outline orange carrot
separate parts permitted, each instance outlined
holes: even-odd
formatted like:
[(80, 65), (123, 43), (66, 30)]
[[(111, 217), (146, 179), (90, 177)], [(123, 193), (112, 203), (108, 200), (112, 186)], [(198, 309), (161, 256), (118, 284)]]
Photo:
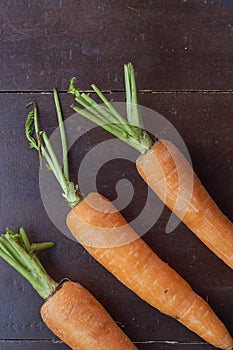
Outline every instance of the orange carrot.
[[(201, 183), (196, 174), (192, 172), (192, 168), (185, 158), (173, 143), (165, 140), (161, 140), (156, 142), (152, 148), (138, 158), (136, 163), (138, 171), (141, 176), (168, 207), (171, 210), (194, 232), (201, 241), (229, 266), (233, 269), (233, 224), (220, 210)], [(185, 181), (186, 174), (189, 176), (193, 174), (193, 186), (191, 198), (189, 192), (190, 189), (188, 180)], [(182, 175), (184, 187), (179, 195), (179, 176), (177, 168)]]
[(41, 315), (43, 320), (49, 329), (73, 349), (84, 350), (96, 349), (105, 350), (136, 350), (136, 348), (126, 335), (123, 333), (103, 307), (84, 287), (77, 283), (69, 282), (65, 282), (59, 290), (50, 298), (44, 303), (41, 309)]
[[(75, 111), (102, 127), (131, 146), (138, 150), (141, 154), (136, 163), (137, 168), (139, 173), (145, 181), (168, 207), (172, 211), (202, 240), (202, 242), (230, 267), (233, 268), (233, 225), (221, 211), (207, 192), (184, 157), (172, 142), (164, 140), (153, 142), (149, 135), (143, 128), (143, 123), (138, 108), (137, 91), (133, 66), (130, 64), (125, 65), (125, 79), (126, 91), (127, 113), (128, 125), (96, 86), (92, 85), (93, 90), (95, 91), (105, 104), (109, 115), (106, 119), (106, 109), (101, 116), (99, 109), (97, 114), (97, 103), (79, 92), (74, 86), (74, 79), (72, 79), (70, 87), (70, 92), (74, 94), (76, 101), (88, 110), (84, 110), (76, 106), (72, 106)], [(193, 179), (193, 191), (190, 183)], [(89, 103), (83, 103), (86, 99)]]
[(39, 244), (30, 244), (25, 231), (21, 228), (19, 234), (14, 233), (13, 231), (8, 229), (8, 232), (0, 237), (0, 255), (26, 278), (45, 301), (41, 308), (41, 317), (49, 329), (74, 350), (137, 350), (134, 345), (120, 329), (100, 303), (82, 286), (78, 283), (67, 281), (59, 285), (51, 279), (46, 272), (35, 254), (35, 250), (40, 250), (54, 246), (50, 242)]
[[(49, 166), (58, 180), (63, 190), (63, 195), (72, 209), (67, 218), (67, 224), (71, 232), (95, 259), (108, 269), (112, 274), (144, 300), (164, 313), (177, 319), (191, 330), (210, 343), (223, 349), (233, 349), (233, 340), (225, 327), (207, 303), (195, 293), (188, 284), (180, 276), (158, 257), (132, 229), (112, 204), (98, 193), (91, 193), (84, 199), (65, 173), (60, 166), (55, 153), (45, 132), (40, 132), (41, 138), (34, 139), (32, 135), (32, 125), (35, 124), (35, 130), (39, 130), (37, 118), (37, 109), (35, 104), (34, 109), (29, 115), (26, 126), (26, 133), (31, 146), (38, 150), (47, 161)], [(64, 129), (61, 133), (63, 146), (65, 142), (65, 134)], [(66, 174), (68, 174), (68, 164), (66, 164)], [(54, 100), (58, 103), (56, 95)], [(39, 142), (43, 140), (44, 144)], [(63, 124), (59, 123), (62, 128)]]
[[(108, 200), (103, 201), (104, 197), (97, 193), (91, 193), (67, 215), (67, 224), (71, 232), (90, 254), (119, 280), (141, 298), (157, 309), (166, 314), (173, 317), (211, 344), (222, 349), (232, 349), (233, 345), (233, 341), (231, 337), (224, 326), (207, 303), (193, 291), (188, 283), (171, 268), (158, 257), (149, 247), (132, 229), (121, 215)], [(83, 240), (88, 241), (87, 235), (82, 235), (89, 230), (90, 243), (92, 236), (100, 242), (103, 234), (103, 243), (106, 239), (106, 228), (111, 232), (111, 241), (107, 243), (113, 244), (118, 241), (122, 226), (124, 229), (125, 239), (134, 240), (130, 243), (110, 248), (97, 248), (83, 244)], [(114, 224), (115, 231), (111, 230)]]

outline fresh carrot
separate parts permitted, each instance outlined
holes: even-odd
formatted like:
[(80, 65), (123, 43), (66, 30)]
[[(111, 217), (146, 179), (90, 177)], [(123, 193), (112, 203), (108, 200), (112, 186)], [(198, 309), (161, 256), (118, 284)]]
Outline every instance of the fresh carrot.
[[(175, 318), (208, 342), (223, 349), (233, 349), (233, 340), (223, 324), (217, 317), (208, 304), (192, 290), (188, 283), (183, 280), (177, 273), (159, 258), (133, 230), (113, 205), (105, 198), (97, 193), (90, 193), (86, 198), (82, 198), (77, 186), (70, 182), (59, 163), (54, 150), (45, 132), (39, 132), (37, 113), (37, 108), (35, 103), (33, 109), (29, 114), (26, 125), (26, 134), (32, 148), (36, 148), (45, 159), (63, 189), (63, 195), (72, 209), (67, 217), (67, 225), (74, 236), (95, 259), (99, 262), (119, 280), (144, 300), (164, 313)], [(37, 130), (37, 138), (33, 137), (33, 129)], [(56, 97), (54, 102), (59, 103)], [(64, 128), (63, 122), (60, 127)], [(111, 113), (116, 113), (113, 109)], [(61, 135), (66, 134), (61, 131)]]
[[(201, 241), (230, 267), (233, 268), (233, 224), (220, 210), (199, 180), (195, 173), (193, 173), (193, 188), (191, 197), (187, 209), (185, 201), (189, 194), (189, 187), (188, 179), (184, 185), (179, 196), (179, 180), (177, 170), (178, 166), (184, 179), (192, 170), (190, 165), (174, 144), (168, 141), (163, 140), (157, 142), (148, 152), (137, 159), (137, 168), (139, 173), (142, 177), (164, 202), (197, 236)], [(159, 182), (161, 178), (161, 170), (166, 189)], [(148, 175), (153, 173), (153, 176)]]
[(62, 283), (55, 283), (47, 273), (40, 262), (35, 252), (44, 249), (52, 247), (54, 244), (51, 242), (36, 244), (30, 244), (28, 237), (24, 229), (22, 227), (18, 233), (14, 233), (11, 229), (7, 229), (7, 233), (0, 237), (0, 256), (5, 260), (27, 279), (38, 293), (45, 301), (41, 308), (41, 316), (46, 326), (72, 349), (77, 350), (137, 350), (134, 345), (120, 329), (100, 303), (81, 285), (68, 280)]
[(119, 212), (114, 212), (115, 208), (108, 200), (102, 201), (103, 197), (97, 193), (90, 193), (83, 201), (70, 212), (67, 218), (67, 225), (74, 236), (82, 243), (82, 236), (84, 232), (89, 231), (91, 236), (98, 236), (99, 240), (101, 233), (100, 228), (104, 228), (103, 241), (106, 239), (105, 230), (113, 225), (120, 228), (115, 230), (115, 236), (111, 231), (111, 242), (116, 241), (121, 233), (121, 228), (124, 227), (124, 234), (133, 237), (135, 234), (135, 240), (127, 244), (112, 248), (97, 248), (85, 245), (84, 246), (88, 252), (120, 281), (134, 292), (141, 298), (157, 309), (166, 314), (173, 317), (214, 346), (224, 349), (232, 349), (233, 345), (233, 341), (231, 337), (224, 326), (207, 303), (192, 290), (189, 284), (170, 267), (157, 256), (149, 247), (130, 227)]
[[(71, 106), (74, 110), (88, 119), (99, 125), (137, 150), (141, 153), (136, 162), (137, 170), (144, 180), (153, 190), (167, 206), (170, 210), (174, 212), (200, 240), (231, 268), (233, 268), (233, 224), (221, 211), (201, 183), (184, 156), (172, 142), (167, 140), (156, 140), (154, 143), (148, 133), (144, 130), (141, 116), (138, 107), (137, 92), (133, 65), (129, 64), (124, 66), (126, 91), (127, 113), (128, 124), (125, 119), (123, 122), (118, 118), (113, 118), (112, 107), (106, 98), (96, 86), (92, 85), (93, 89), (105, 104), (108, 112), (111, 117), (103, 119), (101, 115), (96, 113), (94, 106), (98, 104), (94, 101), (84, 104), (85, 94), (81, 94), (74, 88), (74, 77), (71, 81), (70, 92), (74, 94), (76, 101), (88, 110), (84, 110), (77, 106)], [(190, 184), (193, 180), (193, 186), (190, 196)]]

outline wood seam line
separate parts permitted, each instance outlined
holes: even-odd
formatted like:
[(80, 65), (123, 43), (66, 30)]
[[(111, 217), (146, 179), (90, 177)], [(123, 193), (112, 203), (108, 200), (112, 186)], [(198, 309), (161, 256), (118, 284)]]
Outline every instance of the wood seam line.
[[(183, 342), (168, 340), (149, 340), (147, 341), (135, 341), (132, 343), (137, 344), (161, 344), (180, 345), (208, 345), (207, 343), (203, 342)], [(0, 343), (21, 343), (19, 342), (26, 343), (63, 343), (62, 341), (53, 339), (0, 339)]]
[[(138, 90), (138, 93), (143, 94), (192, 94), (196, 93), (203, 94), (232, 94), (233, 90)], [(54, 92), (51, 90), (46, 91), (40, 90), (14, 90), (10, 91), (0, 90), (0, 94), (51, 94)], [(106, 94), (119, 93), (125, 93), (125, 90), (102, 90), (102, 92)], [(80, 90), (80, 92), (89, 93), (94, 93), (94, 91), (92, 90)], [(67, 93), (67, 91), (63, 90), (58, 90), (59, 93)]]

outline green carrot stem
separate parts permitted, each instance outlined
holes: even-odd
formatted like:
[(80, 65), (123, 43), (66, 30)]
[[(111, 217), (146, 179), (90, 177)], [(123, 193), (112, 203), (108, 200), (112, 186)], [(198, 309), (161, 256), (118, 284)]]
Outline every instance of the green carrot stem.
[(147, 150), (147, 146), (142, 144), (143, 143), (138, 142), (138, 140), (130, 136), (124, 131), (116, 126), (115, 124), (109, 123), (104, 123), (99, 119), (94, 116), (81, 108), (75, 105), (72, 105), (71, 108), (76, 112), (83, 116), (87, 119), (102, 127), (104, 129), (123, 141), (140, 152), (141, 153), (145, 152)]
[(96, 93), (109, 109), (116, 118), (120, 124), (120, 125), (124, 125), (124, 129), (131, 135), (132, 134), (134, 134), (132, 128), (128, 125), (126, 121), (120, 114), (113, 106), (103, 94), (95, 84), (92, 84), (91, 86)]
[[(87, 110), (94, 115), (96, 115), (95, 112), (96, 111), (92, 108), (91, 108), (92, 106), (88, 100), (87, 102), (87, 98), (86, 94), (80, 94), (76, 96), (75, 100), (82, 106)], [(99, 119), (103, 120), (101, 115), (98, 115)]]
[(40, 261), (35, 253), (38, 251), (45, 250), (43, 249), (48, 249), (54, 247), (55, 243), (53, 242), (44, 242), (42, 243), (32, 243), (30, 247), (30, 252), (31, 254), (34, 253), (33, 256), (33, 258), (42, 269), (44, 269)]
[(63, 196), (71, 208), (75, 207), (83, 198), (79, 192), (78, 187), (73, 184), (73, 183), (66, 180), (64, 173), (63, 173), (60, 165), (54, 150), (50, 142), (46, 133), (42, 131), (42, 137), (45, 144), (49, 153), (52, 162), (51, 167), (51, 168), (57, 179), (60, 185), (63, 190)]
[[(43, 267), (39, 260), (35, 254), (31, 249), (31, 245), (24, 229), (21, 228), (18, 234), (13, 231), (12, 230), (5, 234), (0, 237), (0, 256), (8, 263), (13, 267), (30, 282), (33, 287), (38, 293), (42, 298), (46, 299), (54, 293), (58, 285), (47, 273)], [(53, 245), (51, 242), (44, 245), (43, 248), (44, 249)], [(30, 244), (30, 251), (27, 249)], [(27, 246), (26, 249), (25, 242)]]
[(103, 94), (95, 84), (90, 85), (107, 108), (102, 108), (89, 96), (83, 93), (82, 94), (75, 88), (74, 83), (75, 78), (72, 78), (70, 83), (69, 92), (75, 95), (76, 102), (85, 108), (90, 110), (89, 111), (83, 110), (79, 106), (73, 105), (71, 107), (72, 109), (86, 118), (98, 125), (140, 152), (141, 153), (145, 152), (154, 144), (148, 133), (143, 128), (143, 123), (138, 106), (138, 101), (136, 83), (134, 69), (132, 64), (124, 65), (126, 93), (126, 108), (128, 123), (114, 107)]
[(100, 126), (106, 130), (112, 133), (119, 138), (127, 138), (127, 135), (125, 131), (122, 131), (122, 129), (117, 128), (116, 125), (108, 122), (103, 122), (103, 121), (92, 114), (81, 108), (75, 105), (72, 105), (71, 108), (76, 112), (80, 114), (91, 121)]
[(64, 175), (67, 181), (69, 181), (69, 172), (68, 159), (67, 142), (66, 135), (63, 118), (62, 115), (61, 107), (58, 94), (56, 89), (54, 89), (54, 98), (57, 114), (59, 125), (61, 138), (63, 157), (63, 161)]
[(3, 249), (2, 244), (2, 242), (0, 242), (0, 256), (8, 263), (13, 267), (22, 275), (27, 279), (30, 277), (30, 273), (26, 270), (14, 259), (12, 257), (8, 252), (6, 254), (6, 248)]
[(26, 268), (28, 266), (28, 262), (27, 259), (24, 254), (24, 251), (27, 251), (23, 243), (22, 244), (23, 240), (21, 236), (17, 237), (19, 235), (12, 236), (6, 233), (2, 239), (8, 246), (9, 249), (11, 246), (11, 252), (13, 251), (12, 257), (15, 257), (15, 260), (19, 262), (20, 264)]
[[(81, 97), (84, 99), (88, 102), (90, 107), (92, 107), (91, 110), (93, 114), (94, 114), (101, 119), (104, 122), (110, 123), (109, 122), (115, 123), (119, 123), (116, 118), (112, 115), (110, 110), (105, 109), (104, 107), (100, 105), (86, 94), (82, 92)], [(78, 100), (77, 98), (76, 100)]]
[(38, 110), (36, 105), (34, 101), (33, 102), (33, 113), (34, 121), (35, 133), (38, 147), (38, 151), (39, 161), (42, 168), (42, 147), (43, 147), (41, 142), (41, 138), (39, 130), (38, 119)]
[(47, 163), (48, 167), (52, 172), (56, 178), (59, 184), (61, 185), (60, 180), (59, 173), (57, 173), (57, 170), (54, 165), (49, 155), (46, 151), (44, 147), (42, 145), (41, 149), (41, 153), (42, 155), (45, 159)]
[(16, 234), (14, 232), (11, 228), (7, 227), (6, 229), (6, 233), (7, 233), (13, 236), (14, 235)]
[(0, 236), (0, 251), (6, 255), (11, 259), (12, 259), (12, 257), (8, 250), (5, 246), (3, 242), (3, 239), (2, 241)]
[[(130, 70), (130, 78), (131, 86), (132, 94), (131, 92), (132, 98), (132, 100), (131, 98), (133, 104), (138, 105), (138, 97), (136, 83), (135, 74), (134, 69), (132, 64), (131, 63), (129, 64)], [(143, 128), (143, 124), (139, 123), (140, 124), (136, 126)]]
[(19, 230), (19, 232), (21, 236), (25, 247), (28, 252), (30, 252), (31, 246), (29, 240), (25, 231), (23, 227), (22, 226)]
[[(63, 170), (60, 163), (45, 131), (39, 131), (38, 118), (38, 113), (36, 104), (33, 101), (33, 111), (29, 112), (26, 122), (25, 127), (25, 131), (27, 139), (28, 139), (30, 148), (36, 149), (42, 157), (44, 157), (47, 163), (48, 167), (53, 173), (61, 187), (63, 191), (62, 195), (65, 199), (70, 207), (73, 208), (83, 199), (81, 195), (78, 190), (78, 186), (76, 186), (71, 182), (69, 180), (67, 145), (65, 129), (62, 113), (58, 96), (56, 90), (54, 90), (54, 97), (59, 124), (63, 155)], [(33, 137), (34, 131), (37, 132), (38, 137)], [(28, 104), (31, 105), (32, 103)]]
[(36, 102), (33, 102), (33, 106), (34, 118), (35, 134), (36, 134), (37, 140), (39, 143), (39, 132), (38, 117), (38, 112), (37, 107), (35, 103)]
[(124, 65), (124, 75), (125, 79), (126, 97), (126, 104), (127, 118), (129, 123), (131, 123), (132, 119), (132, 118), (131, 111), (132, 113), (131, 106), (132, 103), (131, 98), (130, 83), (129, 72), (127, 66), (128, 65)]
[(2, 248), (11, 258), (12, 259), (18, 263), (19, 263), (18, 257), (18, 253), (17, 255), (14, 248), (13, 248), (11, 243), (9, 242), (7, 245), (7, 241), (3, 235), (1, 238), (0, 236), (0, 243)]
[(140, 112), (139, 113), (138, 102), (138, 97), (136, 83), (135, 74), (133, 66), (130, 62), (129, 64), (124, 66), (126, 74), (128, 81), (127, 83), (126, 81), (126, 92), (127, 112), (127, 117), (131, 125), (134, 125), (142, 129), (144, 128), (143, 123)]
[(67, 185), (67, 181), (62, 171), (61, 166), (54, 151), (52, 146), (46, 133), (45, 131), (41, 132), (42, 136), (44, 142), (48, 152), (53, 164), (55, 171), (59, 178), (59, 182), (63, 190), (65, 190)]
[[(120, 132), (124, 132), (125, 134), (124, 128), (111, 113), (112, 112), (108, 110), (102, 106), (96, 103), (96, 101), (92, 100), (88, 95), (83, 93), (82, 95), (81, 93), (81, 97), (76, 97), (76, 101), (80, 104), (84, 106), (88, 111), (91, 114), (96, 118), (99, 119), (100, 123), (105, 124), (114, 124), (115, 129), (119, 131)], [(91, 115), (89, 115), (89, 120), (91, 120)], [(85, 105), (83, 102), (85, 99)]]
[[(117, 137), (121, 138), (125, 134), (125, 140), (133, 135), (136, 136), (135, 131), (120, 114), (111, 104), (98, 88), (95, 84), (91, 85), (93, 89), (104, 103), (106, 105), (107, 109), (108, 115), (102, 113), (103, 109), (96, 111), (92, 108), (91, 110), (92, 114), (90, 113), (90, 105), (94, 106), (94, 104), (96, 108), (97, 103), (89, 97), (88, 101), (84, 93), (81, 94), (75, 87), (74, 84), (75, 78), (73, 77), (70, 82), (69, 92), (75, 95), (75, 99), (80, 105), (89, 110), (88, 112), (82, 109), (75, 105), (72, 105), (71, 108), (88, 119), (92, 121), (96, 124), (101, 126), (108, 131)], [(111, 124), (111, 130), (108, 129)], [(93, 102), (91, 104), (90, 98)]]
[(48, 249), (54, 247), (55, 244), (52, 242), (45, 242), (41, 243), (32, 243), (30, 248), (32, 252), (40, 251), (41, 250)]
[(87, 109), (89, 113), (91, 113), (97, 118), (104, 123), (114, 122), (116, 123), (117, 121), (107, 110), (103, 108), (103, 106), (98, 105), (96, 101), (95, 101), (86, 94), (84, 93), (80, 94), (78, 94), (75, 99), (78, 103), (86, 109)]

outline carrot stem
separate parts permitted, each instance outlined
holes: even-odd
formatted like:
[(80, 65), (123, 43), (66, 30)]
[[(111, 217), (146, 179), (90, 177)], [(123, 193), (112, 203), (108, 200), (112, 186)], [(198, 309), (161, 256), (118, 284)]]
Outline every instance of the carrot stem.
[(120, 114), (112, 105), (99, 89), (95, 84), (92, 84), (91, 86), (93, 89), (101, 99), (108, 108), (112, 113), (115, 117), (118, 122), (118, 123), (123, 124), (125, 129), (130, 135), (133, 134), (132, 130), (128, 124), (127, 123), (127, 122)]
[(7, 232), (0, 237), (0, 256), (19, 272), (22, 275), (27, 279), (42, 298), (46, 299), (54, 293), (58, 285), (47, 273), (40, 262), (33, 249), (33, 247), (40, 247), (40, 250), (49, 248), (55, 245), (53, 242), (49, 242), (38, 244), (31, 245), (25, 230), (22, 227), (17, 234), (12, 229), (7, 229)]
[(56, 169), (56, 173), (58, 174), (60, 180), (59, 182), (64, 192), (67, 186), (67, 181), (60, 165), (57, 157), (52, 146), (46, 133), (45, 131), (41, 132), (42, 137), (51, 159), (54, 167)]
[(46, 249), (52, 248), (54, 245), (54, 243), (52, 242), (45, 242), (41, 243), (32, 243), (30, 248), (32, 252), (34, 252)]
[(67, 144), (66, 133), (62, 114), (61, 107), (58, 94), (56, 89), (54, 89), (54, 98), (57, 114), (59, 125), (61, 138), (63, 157), (63, 163), (64, 175), (67, 181), (69, 181), (69, 170), (68, 157)]
[[(102, 116), (100, 118), (75, 105), (72, 105), (71, 108), (75, 111), (96, 124), (100, 126), (108, 131), (110, 131), (112, 123), (110, 123), (106, 120), (107, 121), (103, 121)], [(116, 125), (114, 123), (114, 129), (112, 132), (116, 137), (116, 135), (120, 138), (126, 138), (127, 136), (126, 132), (120, 128), (118, 129), (115, 128)]]
[(31, 248), (30, 242), (27, 236), (26, 232), (22, 226), (19, 230), (20, 236), (21, 236), (25, 247), (28, 252), (30, 252)]
[[(72, 78), (70, 83), (69, 92), (75, 95), (75, 100), (82, 106), (90, 112), (92, 113), (93, 117), (97, 118), (104, 123), (108, 124), (112, 122), (115, 126), (115, 127), (124, 132), (124, 129), (112, 112), (107, 106), (105, 108), (90, 97), (89, 94), (83, 93), (81, 94), (74, 86), (74, 82), (75, 78)], [(87, 118), (91, 120), (91, 115)], [(123, 118), (122, 120), (123, 120), (125, 124), (126, 122)]]
[(127, 113), (128, 123), (108, 100), (95, 84), (90, 85), (107, 108), (104, 108), (86, 94), (84, 93), (81, 94), (78, 89), (75, 88), (74, 83), (75, 78), (72, 78), (70, 83), (69, 92), (75, 95), (75, 100), (83, 107), (90, 110), (90, 107), (93, 107), (90, 113), (75, 105), (70, 106), (72, 109), (86, 118), (98, 125), (140, 152), (141, 153), (145, 152), (154, 144), (148, 133), (143, 128), (143, 122), (138, 107), (137, 90), (134, 70), (132, 64), (125, 65), (126, 100), (127, 104), (126, 109)]
[(125, 81), (126, 95), (126, 99), (127, 117), (129, 124), (134, 125), (142, 129), (144, 128), (143, 123), (143, 122), (138, 106), (138, 99), (136, 83), (135, 74), (133, 66), (131, 63), (126, 64), (128, 65), (124, 65)]
[[(33, 104), (33, 111), (29, 112), (26, 122), (25, 127), (25, 131), (27, 139), (28, 139), (30, 148), (34, 148), (39, 152), (39, 156), (44, 157), (47, 162), (48, 167), (53, 173), (61, 187), (63, 191), (62, 195), (65, 199), (71, 208), (75, 207), (82, 199), (82, 197), (78, 190), (78, 186), (76, 186), (71, 182), (69, 180), (69, 168), (67, 152), (67, 144), (65, 128), (58, 96), (57, 92), (54, 88), (54, 97), (59, 125), (62, 146), (63, 158), (63, 170), (52, 145), (45, 131), (39, 131), (38, 116), (38, 111), (35, 102), (30, 103), (29, 105)], [(33, 135), (35, 130), (36, 138)]]
[[(114, 123), (118, 123), (118, 125), (120, 125), (116, 118), (114, 116), (109, 109), (105, 108), (101, 105), (100, 105), (95, 101), (88, 95), (82, 92), (81, 97), (88, 102), (90, 107), (92, 107), (93, 111), (93, 114), (96, 114), (97, 112), (97, 116), (104, 122), (109, 123), (109, 122)], [(78, 97), (76, 100), (79, 101)], [(123, 131), (123, 128), (122, 129)]]

